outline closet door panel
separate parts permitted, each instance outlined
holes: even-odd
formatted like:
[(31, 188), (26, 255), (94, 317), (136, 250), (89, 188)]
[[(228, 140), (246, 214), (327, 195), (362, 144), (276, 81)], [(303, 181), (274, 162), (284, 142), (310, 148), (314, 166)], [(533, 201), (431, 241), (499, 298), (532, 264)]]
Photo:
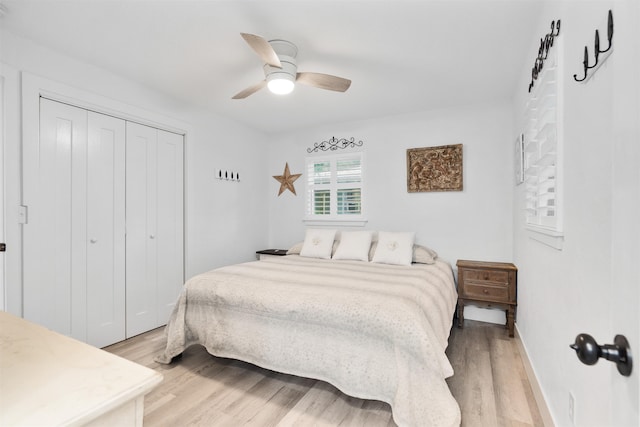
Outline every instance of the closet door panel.
[(183, 154), (183, 136), (160, 130), (158, 134), (157, 165), (158, 200), (157, 207), (157, 246), (158, 268), (158, 323), (161, 325), (166, 323), (172, 311), (184, 282), (183, 261)]
[(87, 198), (87, 233), (88, 237), (87, 254), (87, 296), (86, 301), (87, 313), (88, 343), (101, 347), (123, 340), (125, 336), (125, 160), (125, 121), (97, 113), (89, 112), (88, 119), (88, 137)]
[(83, 179), (75, 179), (79, 173), (81, 177), (86, 164), (87, 115), (85, 110), (41, 98), (40, 107), (40, 133), (38, 141), (25, 141), (24, 154), (24, 202), (28, 207), (28, 221), (23, 228), (24, 248), (23, 267), (24, 317), (58, 332), (82, 340), (87, 337), (83, 322), (79, 322), (76, 316), (72, 316), (72, 296), (81, 298), (85, 292), (79, 288), (86, 276), (86, 265), (84, 261), (83, 247), (86, 240), (84, 212), (86, 197), (86, 187)]
[(127, 282), (126, 293), (127, 309), (126, 324), (127, 338), (157, 327), (157, 261), (156, 238), (157, 186), (156, 180), (157, 166), (155, 160), (157, 149), (157, 129), (133, 123), (127, 121), (126, 164), (126, 216), (127, 220), (126, 251), (126, 278)]

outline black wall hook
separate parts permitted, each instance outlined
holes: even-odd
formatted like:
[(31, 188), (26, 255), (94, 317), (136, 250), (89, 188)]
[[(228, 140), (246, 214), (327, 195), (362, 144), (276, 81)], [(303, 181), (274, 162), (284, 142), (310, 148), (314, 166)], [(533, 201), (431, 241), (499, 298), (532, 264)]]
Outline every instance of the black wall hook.
[[(612, 45), (613, 32), (614, 28), (612, 11), (610, 10), (609, 9), (608, 16), (608, 21), (607, 30), (608, 34), (607, 34), (609, 46), (606, 50), (599, 50), (598, 48), (599, 53), (603, 53), (607, 52), (611, 49)], [(596, 36), (598, 39), (599, 43), (599, 39), (598, 30), (596, 30)]]
[(632, 362), (631, 351), (627, 339), (622, 335), (616, 335), (614, 339), (614, 344), (598, 345), (594, 338), (588, 334), (583, 333), (577, 336), (574, 343), (570, 347), (575, 350), (580, 361), (587, 365), (592, 365), (596, 364), (600, 357), (616, 363), (619, 373), (625, 376), (630, 376), (632, 371)]
[(584, 75), (582, 78), (578, 79), (577, 73), (573, 75), (575, 82), (582, 82), (586, 80), (588, 76), (588, 70), (595, 68), (602, 62), (599, 62), (599, 56), (601, 53), (605, 53), (611, 50), (612, 46), (613, 28), (614, 28), (613, 21), (612, 11), (609, 9), (608, 15), (607, 34), (609, 46), (604, 50), (600, 50), (600, 40), (599, 33), (598, 29), (595, 30), (594, 51), (594, 57), (595, 61), (593, 65), (588, 65), (588, 48), (585, 46), (583, 63)]
[(552, 39), (559, 35), (561, 22), (560, 20), (556, 21), (558, 22), (552, 21), (551, 26), (551, 31), (550, 36), (551, 34)]

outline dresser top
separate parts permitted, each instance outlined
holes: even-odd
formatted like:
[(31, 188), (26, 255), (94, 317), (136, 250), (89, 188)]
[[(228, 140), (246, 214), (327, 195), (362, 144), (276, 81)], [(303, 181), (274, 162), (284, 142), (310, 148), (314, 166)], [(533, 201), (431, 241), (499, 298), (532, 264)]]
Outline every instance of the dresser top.
[(512, 263), (494, 262), (481, 261), (467, 260), (458, 260), (456, 264), (458, 267), (469, 268), (494, 269), (512, 270), (517, 271), (517, 267)]
[(162, 375), (153, 370), (137, 364), (4, 312), (0, 312), (0, 425), (79, 425), (84, 424), (134, 398), (145, 394), (162, 380)]

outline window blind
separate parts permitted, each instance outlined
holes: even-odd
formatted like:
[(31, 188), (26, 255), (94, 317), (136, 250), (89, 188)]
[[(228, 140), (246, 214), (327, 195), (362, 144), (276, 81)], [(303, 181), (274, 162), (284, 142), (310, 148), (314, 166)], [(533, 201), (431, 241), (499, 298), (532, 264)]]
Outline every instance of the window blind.
[(525, 214), (527, 225), (556, 232), (562, 232), (561, 210), (562, 206), (559, 189), (560, 161), (560, 144), (558, 127), (559, 123), (559, 90), (558, 79), (559, 75), (558, 56), (559, 49), (551, 49), (546, 59), (543, 69), (527, 103), (527, 128), (525, 134), (524, 152), (525, 186), (526, 199)]
[(338, 155), (320, 158), (307, 158), (307, 210), (306, 214), (308, 219), (332, 219), (348, 217), (358, 217), (363, 214), (362, 203), (363, 188), (362, 153), (356, 153), (347, 155)]

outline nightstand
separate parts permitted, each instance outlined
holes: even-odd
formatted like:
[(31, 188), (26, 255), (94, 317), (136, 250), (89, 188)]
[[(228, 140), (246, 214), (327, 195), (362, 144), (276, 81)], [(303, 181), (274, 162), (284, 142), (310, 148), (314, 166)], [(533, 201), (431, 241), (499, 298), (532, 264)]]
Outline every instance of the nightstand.
[(514, 327), (517, 303), (517, 267), (510, 263), (484, 262), (480, 261), (458, 260), (456, 264), (458, 268), (458, 307), (457, 311), (458, 327), (462, 329), (464, 322), (464, 308), (467, 303), (483, 307), (504, 309), (506, 313), (506, 324), (510, 337), (514, 337)]
[(275, 256), (285, 256), (289, 250), (285, 249), (266, 249), (264, 250), (256, 251), (256, 255), (259, 260), (265, 259), (266, 257)]

